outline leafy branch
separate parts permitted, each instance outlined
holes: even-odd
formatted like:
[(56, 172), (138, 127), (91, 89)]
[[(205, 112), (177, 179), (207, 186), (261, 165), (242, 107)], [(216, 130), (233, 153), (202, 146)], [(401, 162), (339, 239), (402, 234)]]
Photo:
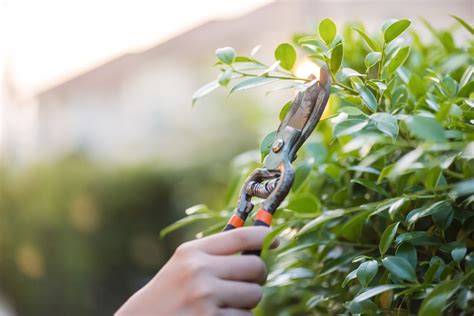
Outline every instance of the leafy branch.
[[(369, 34), (362, 25), (348, 25), (339, 33), (333, 20), (323, 19), (314, 32), (295, 36), (293, 43), (282, 43), (274, 50), (275, 61), (269, 66), (255, 58), (256, 49), (249, 57), (237, 55), (231, 47), (217, 49), (216, 54), (221, 72), (216, 80), (196, 92), (193, 102), (219, 87), (229, 87), (231, 93), (284, 81), (291, 82), (290, 88), (300, 89), (310, 80), (296, 76), (299, 60), (311, 61), (315, 66), (326, 66), (330, 70), (333, 84), (329, 109), (321, 121), (313, 139), (303, 146), (295, 163), (296, 182), (276, 220), (280, 223), (292, 222), (291, 227), (284, 227), (284, 247), (271, 263), (278, 276), (272, 283), (285, 285), (272, 294), (271, 304), (264, 303), (264, 309), (270, 312), (336, 314), (342, 313), (373, 314), (396, 310), (400, 313), (430, 315), (474, 313), (473, 285), (474, 261), (474, 90), (473, 25), (457, 17), (453, 18), (464, 41), (458, 46), (450, 29), (438, 30), (426, 21), (422, 21), (436, 41), (424, 43), (408, 19), (385, 21), (377, 34)], [(269, 133), (262, 142), (260, 149), (263, 159), (268, 152), (273, 133)], [(292, 104), (287, 102), (282, 107), (281, 117)], [(254, 166), (257, 162), (249, 159), (248, 164)]]

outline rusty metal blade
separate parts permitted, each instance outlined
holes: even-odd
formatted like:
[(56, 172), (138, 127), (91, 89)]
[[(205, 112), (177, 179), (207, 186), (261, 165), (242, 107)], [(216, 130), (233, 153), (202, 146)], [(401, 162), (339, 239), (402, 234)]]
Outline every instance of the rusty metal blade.
[(306, 124), (310, 118), (315, 106), (319, 91), (319, 86), (317, 81), (316, 81), (304, 91), (302, 96), (299, 103), (293, 105), (297, 109), (293, 112), (292, 110), (291, 116), (288, 121), (286, 125), (299, 129), (303, 129)]

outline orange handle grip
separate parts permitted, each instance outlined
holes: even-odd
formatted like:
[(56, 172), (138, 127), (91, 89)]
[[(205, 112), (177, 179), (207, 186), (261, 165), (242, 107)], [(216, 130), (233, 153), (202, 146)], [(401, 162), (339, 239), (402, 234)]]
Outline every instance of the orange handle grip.
[(273, 216), (274, 215), (270, 213), (262, 208), (260, 209), (259, 209), (255, 217), (255, 226), (265, 226), (269, 227), (271, 224)]
[[(262, 209), (259, 209), (255, 217), (254, 227), (255, 226), (261, 226), (270, 227), (272, 220), (273, 215), (265, 210), (261, 208)], [(248, 255), (255, 255), (260, 256), (261, 252), (261, 250), (254, 250), (250, 251), (245, 251), (241, 254)]]
[(245, 221), (235, 214), (233, 214), (231, 218), (229, 220), (227, 224), (224, 229), (224, 231), (226, 231), (230, 230), (244, 226), (245, 222)]

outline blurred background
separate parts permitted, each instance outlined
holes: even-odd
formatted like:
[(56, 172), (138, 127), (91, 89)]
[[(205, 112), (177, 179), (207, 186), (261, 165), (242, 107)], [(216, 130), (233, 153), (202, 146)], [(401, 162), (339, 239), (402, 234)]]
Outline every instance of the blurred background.
[[(186, 208), (203, 202), (217, 209), (222, 206), (231, 159), (238, 154), (258, 148), (259, 138), (278, 125), (278, 109), (292, 97), (290, 92), (277, 91), (266, 96), (261, 90), (228, 96), (226, 90), (219, 91), (191, 106), (191, 97), (194, 91), (217, 76), (214, 52), (219, 47), (232, 46), (241, 54), (248, 54), (255, 45), (262, 45), (258, 57), (271, 63), (274, 48), (279, 42), (290, 41), (295, 32), (313, 32), (320, 19), (330, 17), (341, 27), (344, 23), (362, 21), (371, 32), (388, 18), (411, 18), (415, 27), (423, 31), (418, 17), (423, 16), (436, 27), (445, 27), (454, 23), (449, 13), (473, 22), (473, 0), (413, 0), (217, 1), (186, 1), (96, 0), (68, 1), (0, 0), (0, 315), (111, 315), (126, 298), (148, 281), (167, 259), (178, 244), (193, 237), (193, 231), (183, 230), (160, 240), (160, 230), (183, 216)], [(312, 69), (301, 59), (296, 71), (305, 74)]]

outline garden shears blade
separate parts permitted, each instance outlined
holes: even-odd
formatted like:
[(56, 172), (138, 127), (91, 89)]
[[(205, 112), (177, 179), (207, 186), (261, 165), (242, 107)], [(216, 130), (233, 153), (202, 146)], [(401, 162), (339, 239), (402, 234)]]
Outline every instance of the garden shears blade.
[[(328, 68), (324, 66), (320, 70), (320, 75), (318, 80), (313, 76), (308, 77), (311, 81), (305, 85), (303, 90), (298, 93), (280, 125), (270, 151), (264, 162), (264, 166), (253, 171), (245, 181), (241, 189), (237, 208), (224, 229), (229, 230), (244, 226), (246, 219), (255, 205), (251, 202), (252, 197), (258, 197), (264, 199), (255, 217), (254, 226), (270, 226), (273, 215), (290, 190), (294, 179), (294, 170), (291, 164), (296, 157), (296, 153), (317, 125), (326, 106), (330, 94), (331, 82)], [(253, 252), (253, 254), (259, 254), (259, 252)]]

